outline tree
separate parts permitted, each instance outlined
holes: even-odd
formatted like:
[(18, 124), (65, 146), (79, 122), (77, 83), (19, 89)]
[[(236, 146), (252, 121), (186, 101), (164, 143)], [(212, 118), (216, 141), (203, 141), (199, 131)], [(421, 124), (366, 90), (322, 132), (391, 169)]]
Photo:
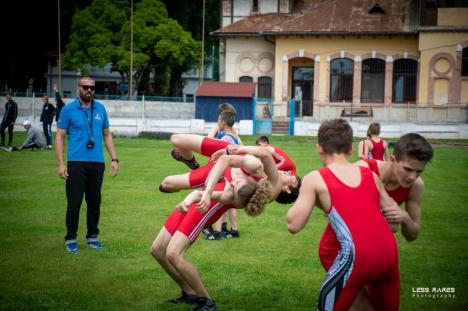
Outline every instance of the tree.
[[(162, 0), (166, 5), (170, 17), (175, 19), (185, 29), (191, 32), (192, 36), (197, 40), (202, 41), (203, 0)], [(218, 38), (211, 36), (210, 33), (220, 28), (220, 18), (221, 14), (220, 9), (221, 5), (219, 0), (205, 0), (205, 42), (204, 46), (205, 56), (205, 62), (210, 60), (213, 64), (213, 79), (219, 79), (219, 69), (217, 63), (219, 61), (218, 56), (213, 54), (218, 50), (219, 44)], [(177, 74), (173, 74), (172, 76), (177, 76)]]
[[(200, 57), (200, 44), (174, 20), (168, 17), (167, 11), (163, 3), (158, 0), (143, 0), (135, 5), (134, 18), (134, 34), (133, 63), (134, 75), (139, 93), (166, 95), (181, 95), (181, 74), (197, 64)], [(72, 34), (64, 56), (64, 62), (68, 68), (81, 69), (84, 74), (88, 70), (84, 64), (102, 67), (111, 62), (112, 68), (120, 73), (123, 81), (127, 81), (130, 73), (130, 14), (128, 0), (94, 0), (90, 6), (83, 10), (76, 13), (73, 19)]]

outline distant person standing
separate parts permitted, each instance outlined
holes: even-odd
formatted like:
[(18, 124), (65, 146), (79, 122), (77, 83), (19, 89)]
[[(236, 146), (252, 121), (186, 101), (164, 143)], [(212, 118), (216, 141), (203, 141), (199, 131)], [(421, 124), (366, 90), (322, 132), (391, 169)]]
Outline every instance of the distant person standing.
[(389, 158), (387, 142), (380, 137), (380, 123), (372, 123), (369, 127), (368, 132), (370, 135), (370, 140), (369, 138), (370, 143), (364, 145), (364, 159), (367, 159), (369, 152), (372, 156), (372, 159), (383, 161)]
[(43, 131), (45, 136), (47, 140), (47, 144), (46, 148), (51, 150), (52, 146), (52, 129), (51, 129), (55, 112), (55, 108), (49, 101), (49, 97), (44, 95), (43, 100), (44, 103), (40, 119), (43, 125)]
[(59, 91), (58, 90), (57, 84), (54, 84), (55, 98), (56, 104), (56, 108), (55, 119), (57, 123), (59, 123), (58, 122), (62, 108), (65, 106), (65, 103), (62, 98)]
[[(116, 176), (119, 169), (119, 162), (117, 158), (109, 125), (108, 116), (104, 105), (94, 99), (95, 81), (89, 77), (83, 77), (79, 79), (78, 88), (79, 97), (64, 107), (61, 113), (57, 127), (56, 148), (56, 154), (59, 166), (58, 171), (59, 177), (66, 180), (67, 207), (66, 218), (67, 233), (65, 237), (66, 250), (74, 253), (78, 252), (77, 235), (80, 210), (84, 194), (87, 202), (87, 246), (94, 249), (101, 249), (102, 246), (98, 239), (99, 230), (98, 226), (100, 215), (101, 189), (105, 167), (102, 149), (103, 139), (111, 159), (112, 175)], [(64, 157), (64, 139), (68, 135), (68, 162), (65, 166)]]
[(13, 138), (13, 130), (16, 119), (17, 118), (18, 110), (16, 102), (13, 100), (10, 94), (6, 94), (6, 98), (7, 102), (5, 104), (5, 113), (4, 113), (0, 129), (1, 139), (1, 146), (5, 146), (5, 129), (9, 128), (8, 129), (9, 138), (8, 141), (8, 146), (12, 146), (11, 145)]

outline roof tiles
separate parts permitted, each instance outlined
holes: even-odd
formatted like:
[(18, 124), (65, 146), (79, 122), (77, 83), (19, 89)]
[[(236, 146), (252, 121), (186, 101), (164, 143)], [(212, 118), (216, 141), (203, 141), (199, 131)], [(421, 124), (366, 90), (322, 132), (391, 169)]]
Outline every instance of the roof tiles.
[(255, 83), (245, 82), (233, 83), (235, 82), (204, 82), (201, 86), (197, 91), (196, 96), (208, 96), (231, 97), (235, 97), (250, 98), (254, 97), (255, 91)]
[(293, 7), (292, 12), (298, 13), (286, 14), (279, 14), (273, 13), (267, 14), (253, 15), (218, 30), (213, 33), (217, 35), (230, 35), (241, 34), (260, 35), (264, 34), (275, 35), (287, 34), (328, 33), (399, 33), (410, 32), (408, 25), (409, 16), (408, 13), (409, 9), (407, 0), (379, 0), (378, 5), (385, 10), (385, 14), (370, 14), (368, 13), (375, 3), (374, 0), (306, 0), (300, 1), (302, 8), (299, 10)]

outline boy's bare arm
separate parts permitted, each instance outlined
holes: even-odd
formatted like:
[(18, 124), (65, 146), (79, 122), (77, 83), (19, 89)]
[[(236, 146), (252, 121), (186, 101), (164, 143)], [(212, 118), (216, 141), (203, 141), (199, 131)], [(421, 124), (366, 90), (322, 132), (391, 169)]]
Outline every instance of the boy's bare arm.
[(270, 152), (264, 148), (255, 146), (244, 146), (240, 147), (236, 150), (236, 154), (246, 153), (254, 156), (260, 159), (263, 165), (263, 169), (270, 183), (273, 185), (279, 182), (279, 176), (276, 165)]
[(412, 241), (416, 239), (419, 233), (420, 228), (421, 214), (421, 204), (423, 196), (424, 190), (424, 183), (422, 179), (418, 178), (413, 184), (411, 192), (408, 199), (405, 204), (406, 213), (408, 214), (408, 217), (403, 219), (405, 220), (401, 222), (402, 228), (402, 234), (407, 241)]
[(294, 204), (287, 212), (287, 225), (289, 232), (295, 234), (302, 230), (306, 225), (310, 216), (316, 201), (317, 195), (316, 191), (317, 183), (317, 178), (318, 172), (314, 171), (306, 175), (301, 186), (299, 195)]
[(213, 126), (213, 127), (208, 134), (207, 137), (214, 138), (216, 138), (219, 132), (219, 127), (217, 124)]
[(370, 150), (369, 145), (365, 140), (364, 143), (364, 152), (363, 157), (364, 159), (368, 159), (368, 155)]
[(390, 227), (394, 233), (397, 232), (398, 228), (398, 223), (393, 217), (389, 217), (388, 212), (389, 211), (394, 211), (395, 209), (399, 209), (399, 208), (395, 201), (388, 194), (380, 179), (377, 175), (378, 174), (373, 173), (374, 179), (378, 188), (380, 195), (380, 204), (382, 211), (382, 212), (388, 223)]
[[(211, 170), (205, 182), (206, 186), (199, 204), (202, 209), (208, 208), (211, 201), (211, 197), (216, 185), (221, 177), (224, 173), (228, 166), (235, 167), (243, 167), (248, 165), (246, 157), (234, 155), (224, 155), (217, 159), (216, 163)], [(259, 161), (253, 158), (255, 160)]]

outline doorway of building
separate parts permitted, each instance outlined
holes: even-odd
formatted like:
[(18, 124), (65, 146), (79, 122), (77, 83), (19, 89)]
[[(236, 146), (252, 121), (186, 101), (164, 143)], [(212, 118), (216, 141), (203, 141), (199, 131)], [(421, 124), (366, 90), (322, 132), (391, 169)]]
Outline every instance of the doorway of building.
[(297, 105), (296, 111), (296, 115), (300, 115), (299, 109), (302, 108), (302, 116), (313, 116), (313, 95), (314, 73), (314, 66), (300, 66), (296, 67), (292, 67), (292, 90), (291, 94), (293, 99), (297, 99), (298, 96), (302, 98), (301, 106)]

